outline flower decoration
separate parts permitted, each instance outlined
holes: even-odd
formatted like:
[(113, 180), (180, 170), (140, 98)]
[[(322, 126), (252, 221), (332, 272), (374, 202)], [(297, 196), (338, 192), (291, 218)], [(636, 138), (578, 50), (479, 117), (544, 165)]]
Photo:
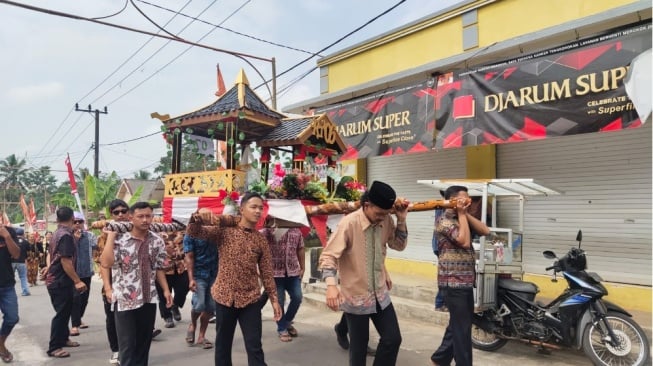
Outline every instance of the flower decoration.
[(350, 176), (346, 176), (342, 178), (336, 190), (335, 195), (338, 198), (344, 199), (346, 201), (358, 201), (366, 189), (365, 184), (361, 183)]
[(240, 197), (239, 193), (236, 191), (228, 192), (224, 189), (220, 189), (218, 192), (218, 197), (224, 206), (236, 206)]

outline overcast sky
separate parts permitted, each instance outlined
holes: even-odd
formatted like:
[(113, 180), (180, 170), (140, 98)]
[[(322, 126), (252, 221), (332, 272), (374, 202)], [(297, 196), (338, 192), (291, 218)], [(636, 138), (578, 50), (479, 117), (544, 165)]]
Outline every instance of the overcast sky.
[[(14, 153), (26, 159), (30, 167), (50, 166), (60, 181), (66, 180), (64, 161), (67, 151), (75, 168), (86, 167), (93, 173), (94, 116), (88, 113), (74, 111), (75, 102), (82, 108), (108, 108), (108, 115), (100, 114), (100, 172), (116, 171), (122, 178), (131, 178), (138, 169), (152, 171), (167, 150), (160, 134), (126, 143), (114, 143), (137, 138), (160, 131), (160, 122), (150, 117), (151, 112), (176, 116), (210, 104), (216, 99), (216, 63), (220, 65), (227, 89), (231, 87), (240, 68), (244, 69), (253, 88), (263, 81), (249, 65), (234, 56), (169, 41), (88, 22), (45, 14), (0, 3), (0, 109), (3, 131), (0, 146), (0, 159)], [(277, 60), (277, 74), (284, 71), (395, 5), (399, 0), (146, 0), (134, 0), (135, 5), (160, 26), (182, 38), (219, 48)], [(459, 0), (409, 0), (320, 55), (328, 55), (459, 2)], [(121, 0), (72, 1), (13, 0), (22, 3), (91, 18), (105, 17), (121, 10), (126, 2)], [(278, 97), (278, 109), (319, 95), (319, 75), (317, 69)], [(134, 8), (130, 2), (123, 12), (102, 20), (155, 33), (159, 30)], [(316, 56), (277, 80), (279, 89), (316, 66)], [(269, 62), (250, 60), (267, 79), (272, 75)], [(264, 87), (256, 92), (266, 101), (270, 96)], [(197, 21), (173, 12), (178, 12), (201, 19)], [(250, 37), (289, 47), (273, 45)], [(173, 11), (157, 8), (151, 3)]]

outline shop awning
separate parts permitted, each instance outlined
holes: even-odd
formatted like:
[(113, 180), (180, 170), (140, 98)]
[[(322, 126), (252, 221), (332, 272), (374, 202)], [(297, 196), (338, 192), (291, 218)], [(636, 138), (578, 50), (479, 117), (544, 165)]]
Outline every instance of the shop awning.
[(486, 186), (488, 195), (501, 196), (542, 196), (559, 195), (563, 193), (562, 191), (552, 188), (530, 178), (518, 178), (516, 179), (451, 179), (429, 180), (418, 180), (417, 183), (427, 185), (439, 190), (444, 190), (453, 185), (459, 185), (467, 187), (470, 196), (482, 196)]

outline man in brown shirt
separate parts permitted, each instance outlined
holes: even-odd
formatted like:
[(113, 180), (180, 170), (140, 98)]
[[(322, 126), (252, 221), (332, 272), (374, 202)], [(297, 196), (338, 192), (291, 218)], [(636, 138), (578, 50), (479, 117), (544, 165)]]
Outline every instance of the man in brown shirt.
[[(389, 296), (388, 281), (385, 268), (385, 255), (388, 247), (399, 251), (404, 250), (407, 244), (407, 231), (406, 222), (408, 202), (402, 199), (397, 200), (395, 191), (385, 183), (376, 180), (361, 198), (361, 208), (343, 218), (330, 238), (320, 257), (320, 266), (323, 278), (327, 285), (326, 297), (328, 306), (333, 310), (344, 310), (350, 335), (349, 350), (350, 365), (365, 365), (369, 332), (369, 322), (371, 318), (380, 335), (380, 339), (375, 358), (374, 365), (395, 365), (401, 341), (401, 336), (396, 314)], [(397, 220), (396, 225), (389, 213), (394, 207)], [(338, 269), (340, 273), (340, 289), (338, 289), (336, 277)]]
[(260, 292), (258, 269), (260, 269), (260, 276), (274, 310), (274, 321), (280, 321), (282, 312), (278, 302), (276, 287), (272, 271), (270, 248), (264, 236), (256, 230), (256, 225), (263, 212), (263, 200), (258, 193), (248, 193), (243, 196), (240, 206), (241, 217), (235, 227), (232, 216), (214, 216), (210, 214), (195, 214), (191, 217), (187, 230), (189, 236), (217, 243), (219, 255), (219, 269), (217, 278), (211, 289), (211, 293), (216, 302), (217, 308), (215, 354), (215, 365), (232, 366), (231, 352), (236, 323), (240, 324), (248, 357), (248, 366), (266, 366), (261, 340), (262, 332), (261, 308), (258, 303)]

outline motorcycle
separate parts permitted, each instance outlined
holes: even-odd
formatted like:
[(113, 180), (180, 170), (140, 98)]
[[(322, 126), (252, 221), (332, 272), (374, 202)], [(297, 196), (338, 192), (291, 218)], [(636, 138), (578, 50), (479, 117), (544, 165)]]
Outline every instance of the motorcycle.
[(587, 262), (585, 251), (581, 249), (582, 231), (577, 234), (578, 248), (572, 247), (564, 257), (558, 259), (553, 251), (543, 251), (544, 258), (555, 260), (552, 266), (546, 268), (547, 271), (553, 270), (552, 281), (557, 283), (557, 273), (562, 273), (568, 284), (568, 288), (554, 300), (546, 305), (534, 300), (539, 288), (533, 283), (501, 277), (498, 281), (497, 307), (477, 314), (473, 317), (472, 342), (474, 348), (486, 351), (496, 351), (502, 347), (510, 340), (518, 340), (536, 344), (542, 352), (547, 353), (549, 348), (572, 347), (583, 351), (595, 365), (642, 365), (648, 363), (650, 350), (646, 335), (626, 310), (602, 298), (609, 293), (601, 283), (602, 279), (597, 273), (586, 272)]

